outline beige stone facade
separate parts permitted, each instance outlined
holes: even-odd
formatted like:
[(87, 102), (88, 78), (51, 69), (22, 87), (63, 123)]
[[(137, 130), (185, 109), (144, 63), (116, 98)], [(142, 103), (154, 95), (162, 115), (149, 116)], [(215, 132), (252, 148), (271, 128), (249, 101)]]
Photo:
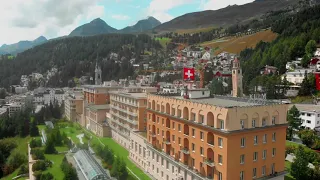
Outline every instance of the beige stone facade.
[(66, 97), (65, 98), (65, 117), (70, 121), (76, 122), (80, 122), (81, 120), (81, 116), (83, 112), (83, 99), (81, 97), (77, 96), (74, 96), (70, 95)]

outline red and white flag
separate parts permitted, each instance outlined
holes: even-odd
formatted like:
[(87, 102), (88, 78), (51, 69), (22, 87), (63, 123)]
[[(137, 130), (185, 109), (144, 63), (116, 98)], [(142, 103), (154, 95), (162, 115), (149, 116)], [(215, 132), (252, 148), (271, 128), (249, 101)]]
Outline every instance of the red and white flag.
[(193, 68), (184, 68), (183, 70), (184, 80), (194, 80), (195, 78), (195, 69)]

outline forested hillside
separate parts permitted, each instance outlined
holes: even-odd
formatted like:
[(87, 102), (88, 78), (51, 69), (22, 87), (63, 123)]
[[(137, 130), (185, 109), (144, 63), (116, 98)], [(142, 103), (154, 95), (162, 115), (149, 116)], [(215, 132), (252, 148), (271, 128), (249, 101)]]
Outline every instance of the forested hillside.
[[(278, 33), (279, 35), (276, 40), (269, 43), (261, 42), (253, 49), (246, 49), (240, 53), (244, 75), (244, 87), (246, 92), (248, 92), (250, 87), (257, 85), (261, 85), (266, 84), (265, 79), (258, 77), (260, 73), (260, 69), (266, 65), (276, 66), (281, 74), (285, 73), (285, 67), (286, 63), (293, 60), (298, 57), (303, 57), (303, 63), (306, 64), (312, 55), (310, 51), (314, 50), (316, 43), (319, 43), (320, 37), (320, 6), (316, 6), (304, 10), (296, 14), (282, 16), (271, 25), (272, 31)], [(274, 89), (274, 84), (269, 87)], [(272, 84), (276, 82), (269, 82)]]
[[(133, 75), (133, 69), (129, 61), (132, 57), (136, 59), (135, 63), (139, 63), (141, 56), (145, 50), (151, 51), (160, 49), (161, 45), (150, 37), (146, 35), (130, 35), (110, 34), (108, 35), (104, 35), (85, 37), (74, 37), (51, 41), (39, 46), (35, 47), (17, 55), (15, 59), (10, 61), (6, 60), (0, 60), (0, 86), (7, 87), (13, 84), (19, 84), (21, 75), (27, 75), (33, 72), (45, 73), (55, 66), (58, 70), (60, 72), (49, 80), (48, 86), (67, 86), (69, 81), (76, 77), (78, 78), (84, 75), (88, 75), (93, 77), (95, 63), (98, 57), (98, 62), (102, 67), (103, 74), (102, 75), (103, 80), (108, 80), (122, 78)], [(118, 58), (109, 58), (110, 53), (118, 53)]]

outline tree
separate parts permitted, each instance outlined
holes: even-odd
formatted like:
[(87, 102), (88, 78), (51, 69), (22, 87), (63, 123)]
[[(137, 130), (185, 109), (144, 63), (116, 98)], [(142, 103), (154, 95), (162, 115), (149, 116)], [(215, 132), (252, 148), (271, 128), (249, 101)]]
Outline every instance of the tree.
[(30, 132), (30, 136), (33, 137), (39, 136), (39, 130), (37, 126), (36, 120), (33, 118), (31, 118)]
[(311, 94), (312, 90), (312, 88), (310, 84), (309, 77), (307, 73), (308, 72), (305, 72), (305, 76), (301, 84), (301, 88), (299, 90), (298, 95), (301, 96), (307, 96)]
[(52, 174), (48, 172), (49, 173), (41, 174), (40, 180), (53, 180), (54, 178)]
[(6, 95), (6, 93), (5, 89), (0, 89), (0, 99), (5, 99)]
[(311, 172), (309, 167), (308, 166), (309, 163), (307, 159), (305, 158), (306, 154), (303, 146), (299, 146), (297, 150), (296, 150), (294, 162), (291, 165), (290, 174), (297, 180), (304, 180), (309, 178), (310, 176), (310, 172)]
[(19, 171), (18, 170), (18, 175), (25, 174), (29, 172), (29, 170), (27, 166), (25, 165), (27, 164), (23, 164), (22, 166), (21, 164)]
[(211, 84), (209, 85), (210, 93), (213, 94), (222, 95), (224, 94), (224, 90), (222, 81), (218, 78), (213, 78)]
[(11, 155), (9, 159), (8, 160), (8, 165), (12, 166), (14, 170), (15, 169), (17, 168), (22, 164), (23, 164), (27, 162), (27, 156), (24, 154), (20, 152), (16, 151), (14, 151)]
[(311, 147), (312, 147), (315, 142), (317, 138), (317, 136), (314, 131), (308, 130), (302, 130), (304, 131), (300, 131), (298, 135), (299, 135), (299, 137), (306, 146), (310, 148)]
[(310, 61), (310, 57), (309, 56), (305, 54), (302, 59), (301, 62), (301, 66), (305, 68), (308, 68)]
[(287, 119), (288, 122), (287, 137), (288, 140), (292, 140), (294, 132), (297, 130), (299, 130), (302, 123), (301, 121), (300, 114), (299, 110), (295, 107), (297, 106), (293, 106), (288, 112)]
[(315, 40), (308, 40), (310, 41), (306, 44), (305, 49), (305, 51), (306, 55), (310, 58), (312, 57), (317, 48), (316, 45), (317, 45)]
[(55, 148), (53, 139), (52, 138), (48, 138), (47, 143), (46, 141), (45, 152), (47, 154), (55, 154), (57, 152)]

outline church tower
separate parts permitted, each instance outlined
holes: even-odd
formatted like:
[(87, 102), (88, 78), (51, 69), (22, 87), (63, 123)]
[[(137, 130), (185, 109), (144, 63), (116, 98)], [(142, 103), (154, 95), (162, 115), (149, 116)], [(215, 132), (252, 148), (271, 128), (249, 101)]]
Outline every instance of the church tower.
[(243, 76), (242, 75), (242, 71), (240, 66), (240, 62), (236, 56), (233, 62), (232, 73), (232, 93), (233, 97), (242, 97), (243, 95), (243, 87), (242, 80)]
[(95, 74), (95, 85), (101, 85), (102, 83), (102, 78), (101, 80), (102, 76), (101, 78), (102, 71), (100, 65), (99, 67), (97, 62), (96, 61)]

